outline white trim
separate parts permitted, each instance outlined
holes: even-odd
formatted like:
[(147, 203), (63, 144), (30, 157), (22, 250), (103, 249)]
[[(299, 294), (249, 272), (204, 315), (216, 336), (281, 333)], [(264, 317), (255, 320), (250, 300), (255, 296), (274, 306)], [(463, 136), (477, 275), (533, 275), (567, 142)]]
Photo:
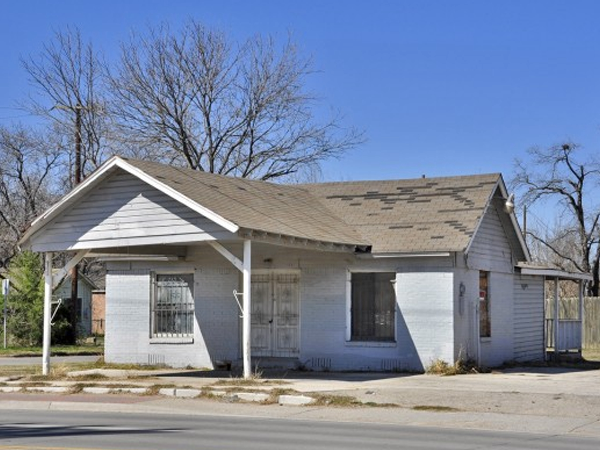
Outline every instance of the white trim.
[[(346, 278), (346, 337), (345, 342), (346, 346), (369, 347), (387, 347), (397, 345), (398, 339), (398, 320), (400, 312), (398, 301), (398, 293), (397, 289), (398, 283), (398, 272), (394, 270), (352, 269), (347, 269)], [(352, 273), (392, 273), (396, 276), (392, 282), (395, 296), (394, 307), (394, 336), (393, 341), (368, 341), (352, 340)]]
[(545, 268), (536, 268), (517, 265), (517, 268), (520, 269), (521, 274), (526, 275), (543, 276), (553, 278), (565, 279), (570, 280), (575, 280), (592, 281), (593, 278), (592, 275), (585, 273), (577, 273), (564, 271), (559, 269)]
[(408, 258), (431, 257), (448, 257), (452, 254), (449, 252), (442, 252), (420, 253), (410, 253), (392, 252), (387, 253), (381, 253), (361, 254), (357, 254), (358, 258), (372, 259), (395, 258)]
[(52, 261), (53, 256), (52, 252), (45, 253), (44, 268), (44, 303), (43, 326), (43, 344), (42, 367), (42, 375), (49, 375), (50, 367), (51, 328), (51, 318), (52, 286), (53, 282)]
[(243, 298), (242, 341), (243, 371), (244, 378), (248, 379), (252, 376), (251, 359), (251, 313), (252, 309), (251, 298), (251, 264), (252, 244), (252, 240), (244, 239), (243, 254)]
[(53, 289), (57, 287), (60, 283), (75, 266), (85, 257), (89, 250), (80, 250), (75, 256), (66, 263), (64, 267), (57, 272), (53, 277), (52, 284)]
[(348, 340), (344, 343), (346, 347), (369, 348), (396, 348), (398, 345), (397, 341), (354, 341)]
[(43, 228), (45, 224), (54, 219), (58, 213), (67, 208), (69, 205), (86, 192), (94, 185), (104, 180), (109, 172), (115, 168), (119, 168), (134, 176), (196, 212), (206, 217), (224, 228), (229, 232), (234, 233), (238, 231), (239, 227), (235, 224), (196, 202), (183, 195), (176, 190), (157, 180), (136, 167), (115, 155), (59, 201), (48, 209), (34, 220), (19, 242), (20, 245), (25, 245), (33, 235)]
[(116, 157), (117, 161), (116, 165), (122, 169), (137, 177), (143, 181), (193, 210), (204, 216), (231, 232), (234, 233), (238, 231), (239, 227), (235, 224), (229, 221), (205, 207), (183, 195), (178, 191), (161, 182), (158, 181), (141, 170), (118, 157)]
[(184, 257), (178, 256), (149, 255), (111, 255), (113, 256), (108, 255), (99, 257), (98, 256), (98, 260), (103, 262), (112, 261), (110, 262), (119, 261), (155, 261), (153, 262), (179, 261), (184, 260)]
[(149, 342), (151, 345), (158, 344), (194, 344), (194, 336), (176, 337), (165, 337), (157, 336), (155, 337), (151, 337)]
[[(178, 267), (171, 267), (165, 270), (156, 269), (149, 272), (150, 280), (150, 291), (149, 314), (150, 318), (149, 329), (149, 342), (152, 344), (166, 344), (170, 343), (174, 344), (193, 343), (195, 335), (197, 318), (196, 317), (196, 272), (194, 268)], [(162, 275), (192, 275), (192, 283), (191, 287), (192, 291), (193, 319), (193, 329), (191, 333), (179, 333), (179, 336), (167, 336), (159, 334), (154, 335), (155, 321), (155, 316), (154, 311), (157, 298), (157, 278)]]
[(207, 243), (217, 251), (236, 267), (240, 272), (244, 272), (244, 267), (243, 262), (221, 244), (215, 241), (207, 241)]
[(351, 285), (352, 277), (352, 272), (348, 269), (346, 272), (346, 331), (345, 342), (351, 342), (352, 316), (352, 283)]
[[(465, 254), (469, 253), (476, 236), (491, 205), (497, 189), (500, 189), (500, 193), (504, 198), (509, 197), (501, 174), (499, 174), (496, 184), (486, 202), (482, 215), (477, 224), (466, 248), (464, 252)], [(529, 261), (531, 257), (519, 225), (514, 212), (507, 213), (513, 226), (513, 230), (516, 235), (526, 260)]]

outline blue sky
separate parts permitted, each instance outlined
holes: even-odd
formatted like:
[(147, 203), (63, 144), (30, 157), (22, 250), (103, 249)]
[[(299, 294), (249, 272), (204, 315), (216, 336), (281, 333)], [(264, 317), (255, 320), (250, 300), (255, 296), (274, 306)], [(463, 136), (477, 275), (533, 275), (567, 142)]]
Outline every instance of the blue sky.
[(0, 123), (9, 124), (20, 112), (9, 108), (28, 95), (30, 89), (18, 58), (37, 54), (54, 31), (75, 24), (109, 59), (117, 54), (119, 41), (127, 38), (130, 31), (166, 20), (176, 26), (190, 17), (242, 39), (257, 33), (271, 34), (283, 41), (291, 34), (305, 56), (312, 56), (317, 73), (311, 78), (309, 88), (323, 97), (323, 115), (332, 107), (343, 112), (345, 123), (365, 130), (368, 141), (342, 159), (324, 164), (324, 180), (381, 179), (501, 172), (510, 179), (514, 157), (524, 156), (528, 147), (552, 145), (568, 139), (584, 145), (584, 152), (595, 153), (600, 146), (600, 1), (415, 1), (313, 1), (147, 0), (61, 1), (3, 0), (0, 19)]

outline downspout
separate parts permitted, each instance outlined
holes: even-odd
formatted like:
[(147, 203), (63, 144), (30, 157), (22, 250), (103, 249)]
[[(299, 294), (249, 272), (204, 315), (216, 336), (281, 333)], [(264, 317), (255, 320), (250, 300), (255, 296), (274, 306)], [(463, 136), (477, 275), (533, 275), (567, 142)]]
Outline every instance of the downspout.
[(474, 326), (475, 334), (477, 366), (480, 367), (481, 365), (481, 347), (480, 324), (480, 303), (479, 298), (475, 303)]

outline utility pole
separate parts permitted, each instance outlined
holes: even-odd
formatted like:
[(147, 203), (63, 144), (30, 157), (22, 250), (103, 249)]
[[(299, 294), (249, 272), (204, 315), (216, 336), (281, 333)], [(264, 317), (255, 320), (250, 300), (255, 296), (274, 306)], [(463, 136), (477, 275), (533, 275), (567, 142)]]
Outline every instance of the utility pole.
[[(83, 108), (81, 104), (77, 103), (74, 108), (75, 116), (75, 153), (73, 173), (73, 187), (76, 187), (81, 181), (81, 145), (82, 141), (81, 134), (81, 113)], [(69, 312), (70, 320), (72, 327), (72, 333), (71, 338), (73, 344), (76, 344), (77, 338), (78, 312), (79, 307), (78, 302), (78, 265), (76, 265), (71, 271), (71, 299)]]

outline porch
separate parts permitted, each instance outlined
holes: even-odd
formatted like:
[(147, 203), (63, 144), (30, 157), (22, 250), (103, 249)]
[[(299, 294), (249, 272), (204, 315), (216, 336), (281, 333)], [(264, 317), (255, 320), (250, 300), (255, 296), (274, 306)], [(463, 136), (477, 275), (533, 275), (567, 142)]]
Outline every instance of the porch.
[[(546, 351), (546, 359), (559, 359), (561, 355), (574, 354), (581, 356), (583, 344), (584, 287), (586, 282), (591, 281), (592, 277), (588, 274), (567, 272), (557, 269), (550, 269), (538, 267), (527, 264), (519, 264), (521, 273), (526, 274), (544, 276), (545, 284), (544, 331), (544, 344)], [(564, 308), (566, 300), (575, 304), (573, 308)]]

